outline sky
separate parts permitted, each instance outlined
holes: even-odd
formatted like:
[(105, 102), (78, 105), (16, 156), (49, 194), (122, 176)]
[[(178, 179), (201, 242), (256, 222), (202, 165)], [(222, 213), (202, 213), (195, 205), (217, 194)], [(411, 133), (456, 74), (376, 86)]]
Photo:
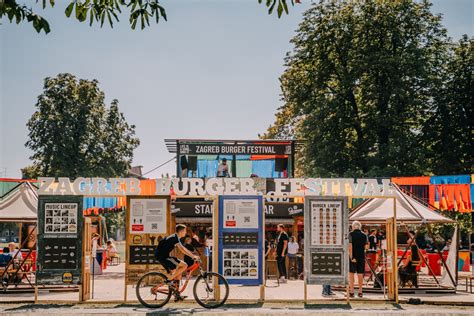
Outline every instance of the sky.
[[(20, 169), (30, 164), (31, 151), (24, 146), (28, 133), (26, 123), (34, 112), (37, 98), (42, 91), (44, 78), (67, 72), (83, 79), (97, 79), (109, 102), (118, 98), (120, 108), (129, 123), (136, 125), (136, 132), (142, 144), (135, 151), (133, 165), (142, 165), (144, 173), (173, 157), (164, 146), (164, 138), (255, 139), (273, 122), (274, 114), (281, 103), (279, 77), (284, 71), (283, 62), (285, 55), (292, 47), (289, 42), (302, 18), (302, 13), (310, 7), (310, 0), (290, 9), (290, 14), (278, 19), (276, 15), (268, 15), (266, 7), (258, 4), (258, 0), (164, 0), (160, 3), (166, 8), (168, 19), (143, 30), (131, 30), (125, 15), (114, 28), (93, 26), (64, 17), (65, 1), (56, 1), (56, 6), (40, 12), (50, 22), (51, 34), (37, 34), (29, 23), (15, 25), (3, 19), (0, 29), (0, 177), (21, 177)], [(435, 0), (433, 4), (432, 12), (444, 14), (443, 24), (452, 38), (459, 39), (464, 32), (473, 37), (473, 22), (474, 0)], [(174, 174), (175, 165), (170, 163), (146, 176), (159, 177), (163, 174)]]

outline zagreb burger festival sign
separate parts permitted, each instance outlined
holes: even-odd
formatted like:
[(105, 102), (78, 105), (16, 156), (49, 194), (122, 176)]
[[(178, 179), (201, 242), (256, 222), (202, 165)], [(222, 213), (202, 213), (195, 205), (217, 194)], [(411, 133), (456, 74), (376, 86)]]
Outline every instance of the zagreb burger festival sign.
[[(288, 196), (323, 195), (332, 196), (336, 195), (343, 196), (393, 196), (394, 192), (389, 179), (382, 179), (380, 184), (377, 179), (329, 178), (295, 178), (291, 179), (274, 179), (275, 187), (274, 196)], [(72, 195), (95, 196), (117, 196), (140, 195), (141, 191), (139, 178), (86, 178), (80, 177), (74, 180), (67, 178), (39, 177), (38, 195)], [(155, 195), (170, 195), (172, 187), (176, 196), (184, 196), (188, 195), (197, 196), (242, 195), (257, 195), (262, 193), (257, 191), (255, 182), (253, 178), (209, 178), (205, 180), (200, 178), (177, 178), (167, 179), (153, 179), (156, 183)]]

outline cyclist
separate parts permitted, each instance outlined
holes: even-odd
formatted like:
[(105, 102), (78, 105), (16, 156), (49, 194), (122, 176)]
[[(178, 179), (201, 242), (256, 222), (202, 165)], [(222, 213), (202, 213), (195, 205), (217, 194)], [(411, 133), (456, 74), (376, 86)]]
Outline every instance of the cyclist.
[[(171, 281), (179, 281), (186, 270), (188, 266), (186, 263), (179, 259), (170, 255), (171, 251), (173, 251), (175, 247), (179, 249), (183, 254), (188, 256), (192, 258), (196, 261), (199, 260), (199, 257), (195, 255), (183, 246), (180, 241), (186, 234), (186, 226), (181, 224), (176, 225), (175, 233), (161, 240), (158, 245), (155, 252), (155, 257), (171, 275), (167, 278), (169, 283), (174, 283)], [(179, 299), (183, 299), (185, 297), (176, 297)]]

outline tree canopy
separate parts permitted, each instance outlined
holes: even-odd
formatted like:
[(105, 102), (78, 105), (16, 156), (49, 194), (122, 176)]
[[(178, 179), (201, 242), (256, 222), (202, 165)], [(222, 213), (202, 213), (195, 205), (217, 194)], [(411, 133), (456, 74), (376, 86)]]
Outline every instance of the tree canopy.
[(29, 136), (26, 146), (35, 152), (31, 157), (33, 165), (23, 169), (24, 177), (35, 178), (39, 176), (66, 177), (75, 178), (79, 176), (88, 177), (109, 177), (124, 176), (129, 168), (133, 157), (133, 151), (139, 144), (139, 140), (135, 134), (135, 126), (128, 124), (118, 107), (118, 101), (114, 99), (108, 108), (105, 104), (105, 95), (99, 88), (97, 80), (79, 80), (71, 74), (60, 74), (56, 77), (44, 79), (44, 92), (38, 98), (36, 105), (37, 109), (28, 122)]
[[(114, 22), (119, 22), (119, 16), (123, 14), (122, 11), (128, 10), (128, 18), (131, 28), (134, 30), (139, 23), (142, 30), (150, 25), (150, 20), (157, 23), (162, 19), (167, 20), (166, 10), (158, 0), (70, 0), (65, 10), (65, 15), (69, 18), (71, 16), (80, 22), (88, 22), (91, 26), (95, 23), (100, 23), (101, 28), (105, 22), (113, 28)], [(39, 33), (43, 30), (46, 34), (50, 32), (50, 27), (48, 21), (37, 13), (29, 6), (17, 0), (0, 0), (0, 19), (6, 16), (10, 22), (14, 22), (18, 24), (24, 21), (31, 23), (35, 30)], [(268, 8), (268, 13), (277, 12), (278, 17), (282, 16), (283, 12), (289, 14), (288, 4), (300, 3), (300, 0), (265, 0), (265, 4)], [(41, 3), (43, 9), (54, 7), (56, 0), (35, 0)], [(262, 0), (257, 1), (262, 4)]]
[[(429, 2), (408, 0), (394, 1), (321, 1), (315, 4), (305, 13), (296, 35), (290, 42), (295, 46), (285, 59), (286, 69), (280, 78), (283, 106), (277, 110), (275, 123), (269, 127), (263, 138), (297, 138), (305, 141), (306, 145), (300, 157), (300, 171), (307, 176), (387, 176), (453, 172), (468, 172), (473, 169), (472, 150), (472, 39), (465, 38), (458, 44), (450, 43), (440, 17), (431, 13)], [(447, 157), (444, 151), (450, 151)]]

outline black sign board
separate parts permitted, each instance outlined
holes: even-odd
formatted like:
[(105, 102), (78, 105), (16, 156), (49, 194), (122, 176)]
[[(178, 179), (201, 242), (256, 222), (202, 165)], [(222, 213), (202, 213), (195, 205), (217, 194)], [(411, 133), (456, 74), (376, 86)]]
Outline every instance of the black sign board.
[(199, 144), (193, 143), (185, 144), (187, 143), (179, 143), (179, 153), (182, 155), (292, 155), (292, 146), (289, 144), (219, 144), (203, 143)]
[[(212, 217), (213, 211), (213, 203), (208, 201), (194, 201), (192, 202), (174, 202), (172, 205), (171, 213), (178, 217)], [(265, 206), (264, 206), (266, 218), (291, 218), (292, 216), (303, 215), (304, 203), (292, 203), (294, 202), (287, 203), (271, 202), (269, 203), (265, 203)]]
[(312, 269), (311, 273), (315, 275), (322, 275), (343, 276), (343, 257), (342, 253), (330, 252), (311, 252), (311, 269)]
[(205, 201), (195, 201), (191, 202), (176, 202), (172, 204), (171, 213), (176, 215), (178, 217), (212, 217), (213, 211), (213, 202)]
[(83, 196), (48, 196), (40, 195), (38, 201), (38, 237), (37, 235), (38, 246), (36, 281), (37, 285), (50, 285), (81, 284), (82, 265), (83, 219), (82, 213), (83, 201)]
[(74, 270), (78, 268), (77, 245), (77, 240), (73, 238), (45, 238), (43, 245), (44, 250), (43, 257), (43, 270), (63, 269), (70, 270)]
[(142, 264), (158, 264), (157, 260), (155, 258), (155, 252), (156, 246), (149, 246), (138, 245), (134, 246), (130, 246), (129, 249), (129, 264), (133, 265)]
[(225, 246), (232, 245), (258, 245), (258, 233), (256, 232), (233, 232), (231, 233), (227, 232), (223, 232), (223, 243)]

